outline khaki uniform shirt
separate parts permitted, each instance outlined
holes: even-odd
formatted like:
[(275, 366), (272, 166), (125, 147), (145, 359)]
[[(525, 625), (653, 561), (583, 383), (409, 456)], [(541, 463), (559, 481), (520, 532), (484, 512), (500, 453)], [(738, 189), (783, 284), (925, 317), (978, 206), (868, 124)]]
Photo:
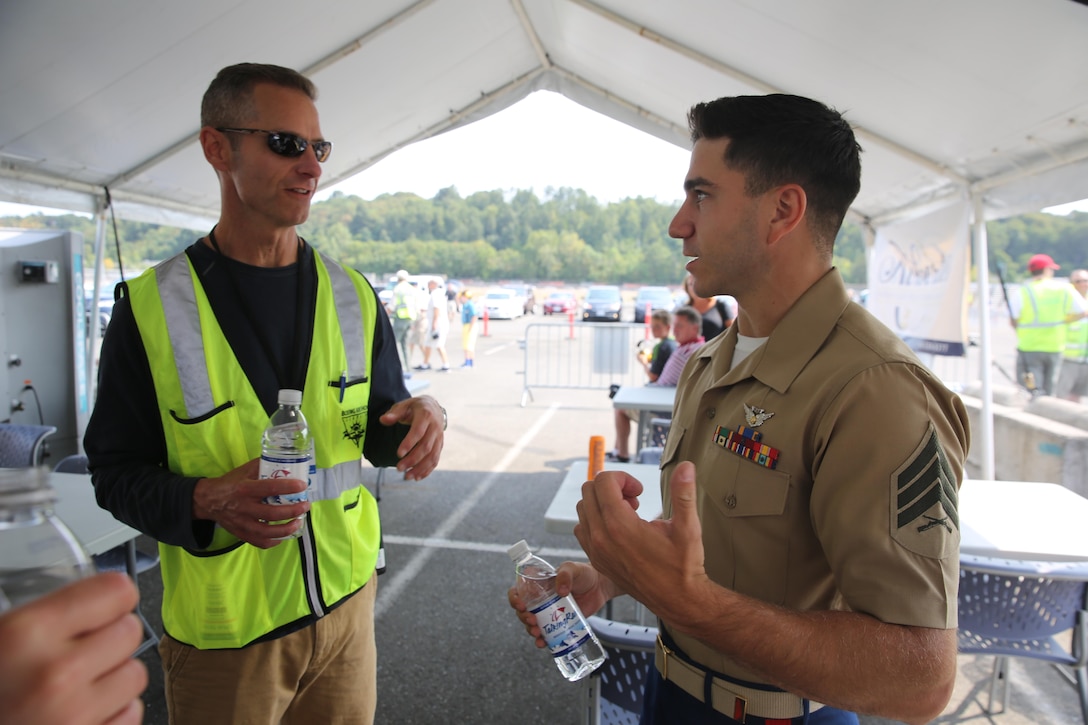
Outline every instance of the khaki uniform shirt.
[[(967, 413), (961, 401), (938, 380), (895, 335), (860, 306), (850, 302), (838, 271), (831, 270), (801, 297), (762, 346), (730, 372), (738, 332), (735, 326), (692, 356), (679, 383), (672, 425), (661, 464), (665, 517), (672, 515), (668, 480), (679, 461), (690, 460), (696, 464), (697, 506), (702, 525), (706, 569), (711, 580), (739, 593), (794, 610), (849, 609), (892, 623), (944, 629), (957, 627), (958, 554), (959, 536), (957, 497), (969, 441)], [(747, 680), (759, 679), (697, 639), (670, 631), (679, 648), (707, 668)]]

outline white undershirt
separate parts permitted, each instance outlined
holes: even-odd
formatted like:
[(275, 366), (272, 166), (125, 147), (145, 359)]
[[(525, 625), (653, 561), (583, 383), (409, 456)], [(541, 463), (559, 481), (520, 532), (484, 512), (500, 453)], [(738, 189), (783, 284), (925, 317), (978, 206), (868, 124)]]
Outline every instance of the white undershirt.
[(738, 337), (732, 361), (731, 369), (736, 367), (751, 354), (757, 350), (760, 346), (766, 342), (767, 337), (751, 337), (738, 334)]

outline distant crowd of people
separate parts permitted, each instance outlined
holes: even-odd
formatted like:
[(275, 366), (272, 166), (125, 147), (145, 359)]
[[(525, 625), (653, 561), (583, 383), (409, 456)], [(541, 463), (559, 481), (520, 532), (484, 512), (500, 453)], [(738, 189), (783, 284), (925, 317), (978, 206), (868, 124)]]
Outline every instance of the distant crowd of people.
[[(697, 349), (723, 332), (732, 325), (737, 313), (732, 297), (700, 297), (693, 288), (690, 275), (686, 275), (681, 286), (688, 301), (674, 312), (655, 310), (651, 313), (650, 326), (655, 343), (650, 351), (638, 350), (637, 357), (647, 373), (648, 385), (676, 387), (686, 362)], [(626, 462), (631, 461), (630, 439), (631, 423), (638, 420), (640, 412), (623, 408), (614, 410), (615, 426), (615, 447), (605, 455), (608, 460)], [(671, 411), (660, 411), (653, 414), (657, 418), (671, 418)]]
[[(435, 369), (439, 372), (448, 372), (451, 368), (446, 346), (452, 322), (459, 317), (461, 325), (461, 340), (464, 357), (461, 368), (473, 368), (479, 320), (483, 311), (469, 290), (454, 291), (448, 287), (443, 289), (436, 278), (428, 278), (425, 291), (410, 281), (410, 274), (404, 269), (398, 271), (392, 297), (386, 309), (393, 323), (394, 331), (401, 353), (402, 364), (406, 375), (410, 377), (410, 371), (426, 371)], [(420, 363), (413, 365), (413, 353), (418, 350), (420, 354)], [(431, 359), (434, 352), (438, 355), (437, 367), (432, 366)]]

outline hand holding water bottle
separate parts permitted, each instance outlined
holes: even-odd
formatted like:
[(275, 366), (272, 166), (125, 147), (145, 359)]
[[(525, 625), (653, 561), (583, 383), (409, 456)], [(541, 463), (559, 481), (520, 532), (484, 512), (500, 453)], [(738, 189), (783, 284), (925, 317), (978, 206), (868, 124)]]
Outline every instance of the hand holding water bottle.
[(535, 621), (536, 628), (526, 627), (537, 637), (538, 645), (542, 642), (548, 647), (558, 668), (565, 678), (571, 681), (582, 679), (598, 668), (606, 658), (606, 654), (575, 601), (569, 596), (560, 594), (556, 587), (557, 571), (546, 561), (532, 553), (523, 539), (510, 548), (508, 553), (516, 568), (517, 581), (509, 596), (511, 604), (518, 610), (523, 622)]
[(214, 521), (238, 538), (260, 548), (269, 548), (277, 545), (301, 528), (303, 524), (302, 515), (309, 511), (311, 504), (307, 501), (280, 505), (267, 503), (266, 500), (274, 496), (284, 497), (304, 493), (307, 487), (306, 481), (290, 478), (259, 479), (259, 459), (254, 459), (219, 477), (199, 479), (194, 491), (194, 518)]
[(144, 708), (140, 697), (148, 682), (148, 673), (142, 662), (130, 656), (143, 637), (142, 625), (132, 612), (139, 597), (132, 579), (121, 573), (107, 573), (80, 580), (0, 614), (0, 723), (26, 725), (69, 725), (87, 723), (133, 724), (141, 722)]

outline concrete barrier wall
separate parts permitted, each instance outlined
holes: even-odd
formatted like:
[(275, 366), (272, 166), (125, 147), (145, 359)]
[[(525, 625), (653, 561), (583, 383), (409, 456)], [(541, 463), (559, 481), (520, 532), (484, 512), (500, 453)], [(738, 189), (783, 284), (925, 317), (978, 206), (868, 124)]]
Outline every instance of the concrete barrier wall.
[[(1020, 480), (1058, 483), (1083, 496), (1088, 497), (1088, 416), (1078, 417), (1073, 410), (1066, 410), (1063, 404), (1069, 402), (1050, 398), (1038, 398), (1030, 403), (1034, 410), (1052, 415), (1062, 415), (1069, 421), (1077, 422), (1084, 421), (1085, 428), (1015, 407), (994, 403), (995, 478), (1002, 480)], [(980, 427), (982, 404), (980, 398), (960, 395), (967, 409), (974, 438)], [(974, 444), (968, 455), (968, 476), (981, 477), (980, 446)], [(1068, 403), (1072, 407), (1081, 408), (1078, 404)]]

